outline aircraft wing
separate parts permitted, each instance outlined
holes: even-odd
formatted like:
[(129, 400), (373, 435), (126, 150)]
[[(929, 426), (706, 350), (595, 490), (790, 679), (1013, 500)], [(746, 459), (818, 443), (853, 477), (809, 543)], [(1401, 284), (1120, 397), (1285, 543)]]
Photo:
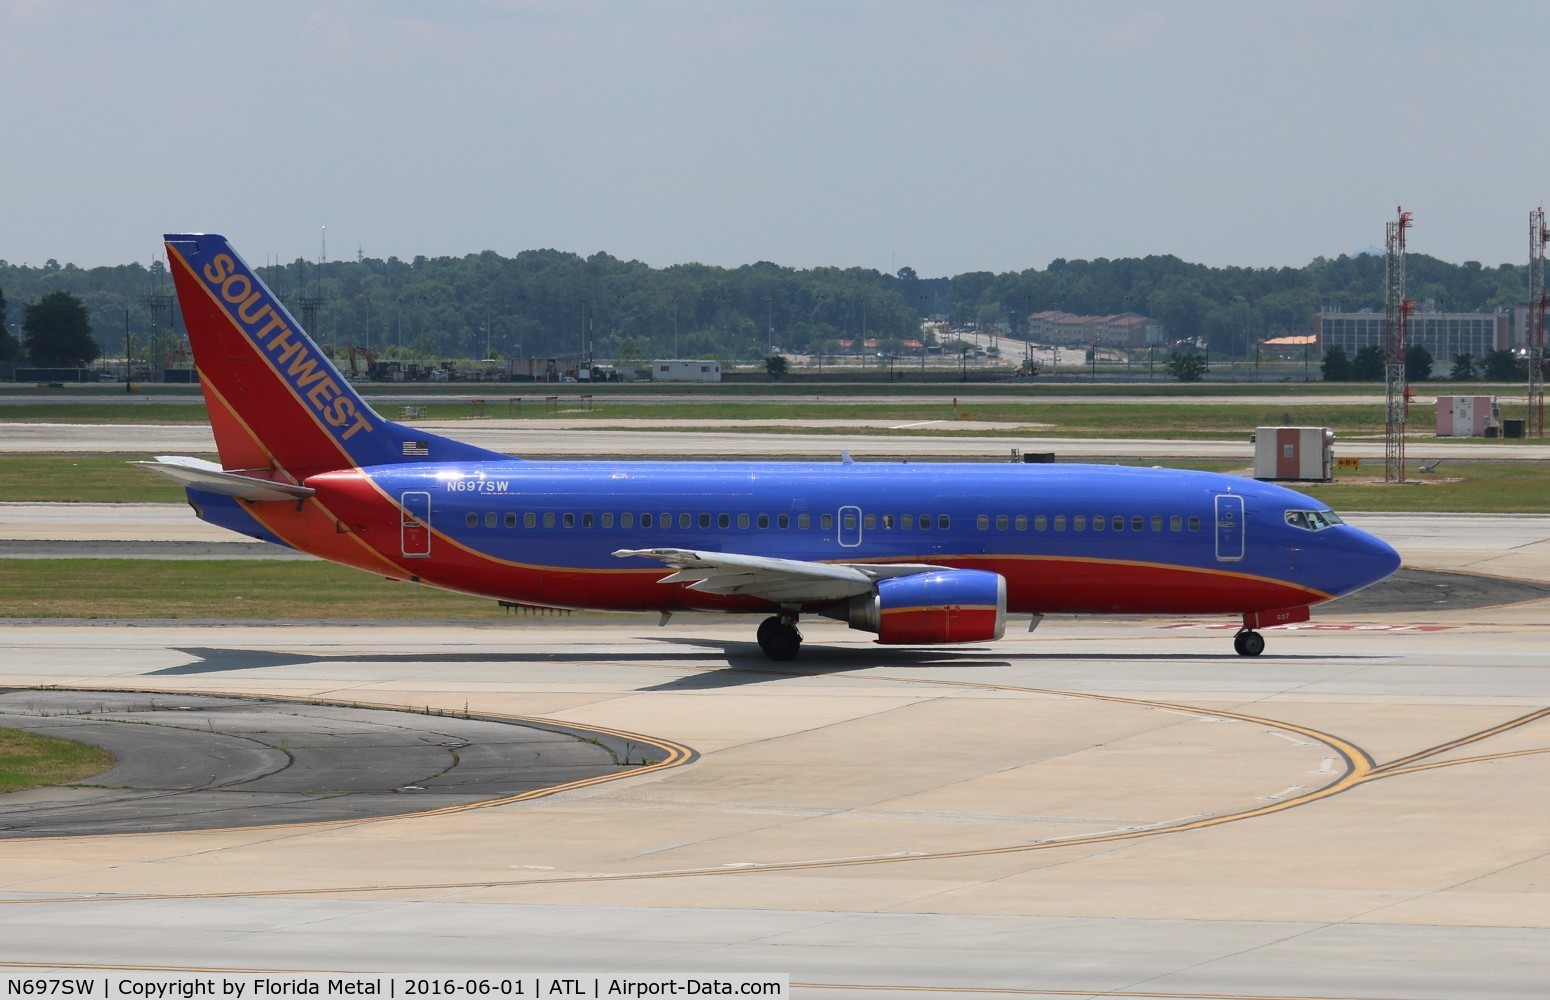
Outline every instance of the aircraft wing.
[(912, 575), (942, 568), (926, 564), (823, 563), (730, 553), (668, 548), (617, 550), (612, 555), (622, 558), (640, 557), (658, 560), (677, 570), (658, 581), (665, 584), (686, 583), (691, 590), (724, 595), (748, 595), (785, 603), (803, 603), (841, 600), (870, 592), (878, 580), (887, 577)]

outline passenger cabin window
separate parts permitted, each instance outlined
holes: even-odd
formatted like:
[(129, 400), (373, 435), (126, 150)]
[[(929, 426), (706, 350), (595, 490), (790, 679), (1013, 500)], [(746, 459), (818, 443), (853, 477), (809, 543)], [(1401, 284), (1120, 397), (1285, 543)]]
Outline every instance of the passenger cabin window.
[(687, 513), (680, 513), (678, 519), (678, 525), (680, 529), (689, 529), (692, 525), (691, 515)]
[(1046, 515), (1037, 515), (1034, 520), (1034, 527), (1036, 532), (1043, 532), (1047, 530), (1048, 526), (1048, 519)]
[(739, 514), (737, 518), (737, 524), (739, 529), (747, 529), (750, 525), (750, 518), (748, 514)]
[[(790, 515), (782, 513), (778, 515), (778, 528), (783, 530), (790, 528)], [(807, 515), (803, 515), (804, 519)]]
[(1190, 516), (1188, 523), (1189, 530), (1192, 532), (1200, 530), (1200, 518), (1197, 516)]
[(649, 512), (642, 512), (640, 516), (640, 524), (642, 528), (649, 528), (653, 527), (653, 515)]
[(1054, 530), (1058, 532), (1065, 532), (1067, 525), (1067, 518), (1063, 515), (1058, 515), (1053, 518), (1054, 526)]
[(543, 514), (543, 526), (546, 528), (553, 528), (555, 525), (555, 514), (552, 512), (547, 512)]
[(484, 522), (486, 528), (493, 528), (497, 527), (498, 520), (498, 516), (494, 511), (485, 513)]
[(1019, 532), (1023, 532), (1027, 530), (1028, 524), (1028, 518), (1024, 515), (1017, 515), (1015, 518), (1015, 530)]
[(568, 512), (562, 515), (562, 521), (563, 527), (568, 529), (575, 527), (575, 514)]
[(504, 515), (504, 523), (506, 528), (515, 528), (517, 525), (517, 515), (513, 512), (509, 512)]
[(590, 529), (594, 527), (594, 514), (589, 512), (582, 515), (582, 528)]
[(820, 516), (820, 527), (824, 530), (831, 530), (833, 527), (833, 515), (826, 513)]
[(987, 530), (989, 526), (989, 516), (981, 514), (976, 517), (976, 525), (979, 530)]
[(527, 528), (532, 528), (536, 526), (536, 515), (532, 512), (528, 512), (523, 515), (523, 525)]
[(1183, 530), (1183, 524), (1182, 517), (1178, 515), (1172, 515), (1169, 522), (1170, 530), (1174, 532), (1179, 532)]
[(478, 514), (474, 512), (471, 512), (466, 515), (466, 525), (470, 528), (476, 528), (478, 525)]
[(1072, 531), (1085, 531), (1086, 527), (1086, 516), (1078, 515), (1072, 518)]
[(1163, 519), (1161, 515), (1152, 515), (1150, 526), (1152, 532), (1161, 532), (1163, 529)]
[(914, 515), (905, 514), (900, 516), (900, 528), (903, 530), (912, 530), (914, 527)]
[(633, 514), (628, 512), (620, 514), (620, 526), (625, 529), (629, 529), (633, 527)]
[(1004, 515), (997, 515), (995, 521), (995, 526), (998, 531), (1006, 531), (1008, 527), (1008, 516)]

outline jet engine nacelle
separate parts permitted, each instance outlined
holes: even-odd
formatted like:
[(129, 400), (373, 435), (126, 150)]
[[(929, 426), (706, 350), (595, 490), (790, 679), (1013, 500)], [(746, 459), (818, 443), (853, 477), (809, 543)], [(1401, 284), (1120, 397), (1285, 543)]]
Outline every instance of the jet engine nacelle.
[(945, 569), (938, 571), (881, 579), (873, 593), (849, 599), (848, 621), (852, 628), (877, 633), (879, 644), (929, 644), (975, 642), (1000, 639), (1005, 631), (1006, 581), (1001, 575), (985, 571)]

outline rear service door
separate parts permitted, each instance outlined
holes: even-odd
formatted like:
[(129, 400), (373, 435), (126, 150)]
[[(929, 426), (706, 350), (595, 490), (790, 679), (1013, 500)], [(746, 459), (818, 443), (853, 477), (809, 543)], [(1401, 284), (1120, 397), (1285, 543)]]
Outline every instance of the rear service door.
[(403, 556), (410, 558), (426, 558), (430, 556), (431, 537), (430, 530), (430, 492), (410, 491), (401, 494), (401, 547)]
[(1245, 551), (1244, 526), (1244, 497), (1234, 494), (1220, 494), (1215, 497), (1216, 557), (1218, 561), (1242, 561)]

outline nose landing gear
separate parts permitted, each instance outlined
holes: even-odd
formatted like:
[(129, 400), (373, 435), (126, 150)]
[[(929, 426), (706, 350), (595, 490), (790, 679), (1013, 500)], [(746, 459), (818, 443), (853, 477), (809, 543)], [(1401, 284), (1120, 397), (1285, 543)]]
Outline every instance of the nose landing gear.
[(1256, 657), (1264, 651), (1265, 645), (1264, 637), (1258, 632), (1244, 628), (1235, 635), (1233, 643), (1235, 652), (1241, 656)]

